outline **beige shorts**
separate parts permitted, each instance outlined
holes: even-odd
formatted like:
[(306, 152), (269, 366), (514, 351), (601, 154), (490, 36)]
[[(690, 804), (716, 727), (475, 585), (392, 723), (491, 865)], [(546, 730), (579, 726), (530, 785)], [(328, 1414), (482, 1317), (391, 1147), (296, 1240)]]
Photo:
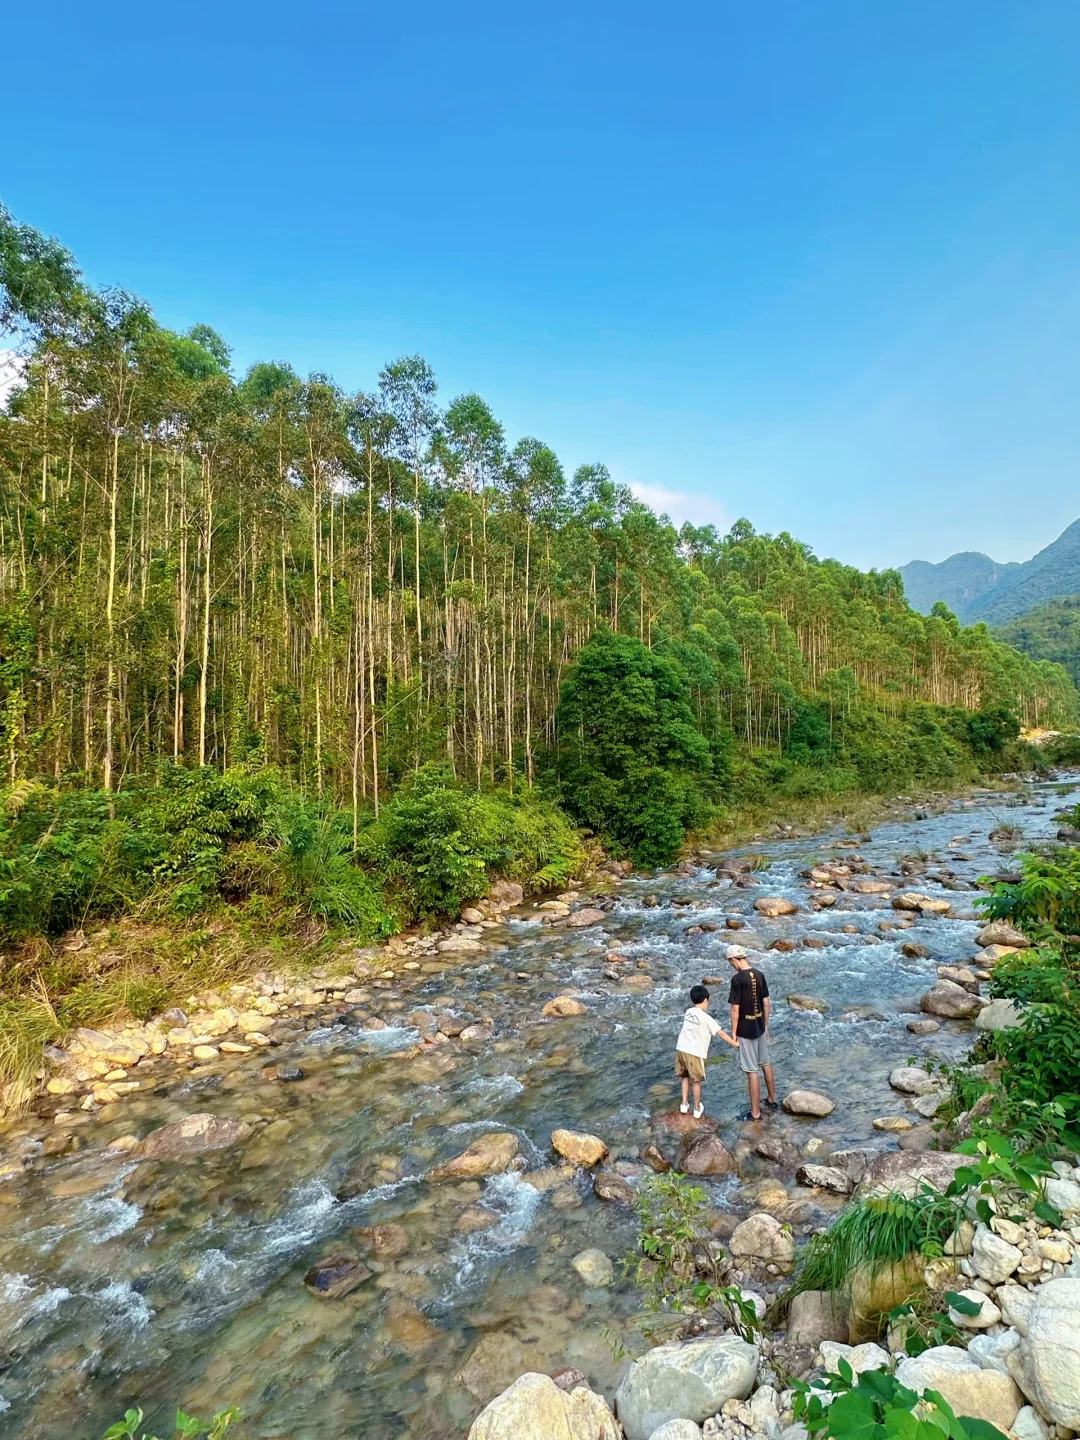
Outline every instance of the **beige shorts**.
[(681, 1051), (676, 1051), (675, 1064), (675, 1073), (678, 1078), (685, 1078), (698, 1083), (705, 1081), (705, 1062), (701, 1057)]

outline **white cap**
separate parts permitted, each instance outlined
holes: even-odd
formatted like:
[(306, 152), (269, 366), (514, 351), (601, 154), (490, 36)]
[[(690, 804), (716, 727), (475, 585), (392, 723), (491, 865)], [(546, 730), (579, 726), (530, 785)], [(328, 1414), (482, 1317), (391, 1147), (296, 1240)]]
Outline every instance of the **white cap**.
[(729, 960), (739, 958), (746, 958), (747, 951), (740, 945), (734, 944), (727, 947), (726, 956)]

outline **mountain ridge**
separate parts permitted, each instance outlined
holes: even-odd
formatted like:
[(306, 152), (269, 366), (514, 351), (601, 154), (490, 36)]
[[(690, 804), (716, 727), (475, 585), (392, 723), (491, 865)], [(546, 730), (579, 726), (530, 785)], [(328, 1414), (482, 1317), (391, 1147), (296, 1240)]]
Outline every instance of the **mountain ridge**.
[(910, 604), (922, 613), (929, 613), (936, 601), (943, 601), (965, 625), (981, 621), (997, 626), (1053, 600), (1080, 593), (1080, 519), (1075, 520), (1052, 542), (1026, 562), (997, 562), (980, 551), (961, 551), (937, 563), (915, 560), (899, 568)]

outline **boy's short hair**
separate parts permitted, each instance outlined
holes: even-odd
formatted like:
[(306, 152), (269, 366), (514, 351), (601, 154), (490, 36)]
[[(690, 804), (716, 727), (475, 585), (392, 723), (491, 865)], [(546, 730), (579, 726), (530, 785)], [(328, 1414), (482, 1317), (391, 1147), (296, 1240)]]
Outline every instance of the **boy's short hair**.
[(703, 985), (698, 984), (692, 987), (690, 991), (690, 999), (693, 1004), (697, 1005), (710, 998), (710, 991)]

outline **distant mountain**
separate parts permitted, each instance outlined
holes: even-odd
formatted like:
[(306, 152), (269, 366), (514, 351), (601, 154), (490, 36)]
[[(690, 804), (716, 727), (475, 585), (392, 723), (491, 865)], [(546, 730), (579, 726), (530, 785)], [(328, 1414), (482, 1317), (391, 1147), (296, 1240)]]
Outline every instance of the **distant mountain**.
[(1080, 593), (1067, 598), (1055, 600), (1021, 615), (995, 630), (995, 636), (1035, 659), (1055, 661), (1065, 666), (1080, 687)]
[(980, 552), (962, 552), (936, 564), (916, 560), (900, 568), (909, 602), (918, 610), (927, 614), (937, 600), (941, 600), (966, 624), (982, 620), (998, 626), (1052, 600), (1080, 593), (1080, 520), (1076, 520), (1052, 543), (1027, 562), (999, 564)]

